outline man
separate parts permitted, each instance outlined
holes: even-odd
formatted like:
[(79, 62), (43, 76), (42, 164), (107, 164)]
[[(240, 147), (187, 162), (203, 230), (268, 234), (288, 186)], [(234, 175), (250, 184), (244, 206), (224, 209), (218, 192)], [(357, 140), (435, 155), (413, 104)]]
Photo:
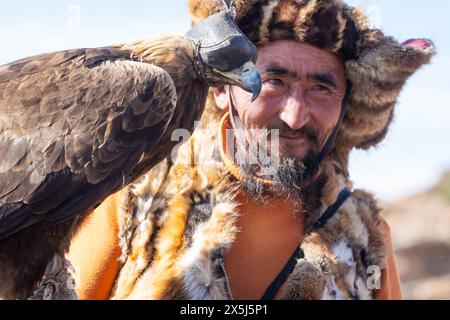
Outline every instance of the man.
[[(434, 52), (433, 44), (426, 40), (411, 40), (401, 45), (377, 29), (371, 29), (362, 13), (338, 0), (242, 0), (237, 2), (237, 24), (258, 47), (258, 66), (264, 81), (261, 96), (252, 104), (250, 95), (237, 88), (218, 88), (211, 93), (205, 114), (194, 136), (175, 153), (151, 171), (136, 184), (109, 198), (83, 222), (84, 226), (73, 242), (67, 260), (73, 266), (78, 298), (85, 299), (387, 299), (402, 299), (389, 230), (372, 195), (360, 190), (353, 190), (347, 169), (350, 151), (354, 148), (368, 149), (382, 141), (393, 118), (394, 106), (404, 83), (418, 68), (429, 62)], [(220, 10), (222, 1), (190, 0), (190, 9), (195, 22)], [(58, 271), (52, 270), (42, 284), (41, 290), (59, 277)]]

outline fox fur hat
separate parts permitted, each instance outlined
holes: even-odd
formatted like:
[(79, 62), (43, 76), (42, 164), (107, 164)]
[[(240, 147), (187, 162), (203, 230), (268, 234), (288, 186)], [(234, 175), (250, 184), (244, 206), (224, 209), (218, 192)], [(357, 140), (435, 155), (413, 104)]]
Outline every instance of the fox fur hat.
[[(349, 6), (340, 0), (235, 0), (236, 12), (236, 22), (249, 39), (259, 46), (278, 40), (289, 39), (310, 44), (338, 55), (344, 63), (347, 78), (352, 84), (348, 100), (348, 108), (337, 136), (336, 145), (339, 149), (345, 149), (343, 157), (347, 159), (349, 151), (353, 148), (367, 149), (381, 142), (386, 135), (394, 114), (394, 106), (407, 79), (422, 66), (428, 63), (435, 52), (435, 45), (428, 39), (412, 39), (400, 44), (394, 38), (384, 35), (382, 31), (371, 27), (367, 18), (361, 10)], [(226, 8), (223, 0), (189, 0), (189, 9), (194, 23)]]

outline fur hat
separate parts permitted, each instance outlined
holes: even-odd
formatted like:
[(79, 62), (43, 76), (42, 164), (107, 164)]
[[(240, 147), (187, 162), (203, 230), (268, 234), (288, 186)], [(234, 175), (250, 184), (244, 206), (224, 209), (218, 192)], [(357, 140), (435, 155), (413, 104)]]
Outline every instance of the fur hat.
[[(434, 43), (425, 39), (417, 39), (409, 40), (401, 44), (391, 37), (385, 36), (381, 30), (371, 28), (367, 18), (359, 9), (350, 7), (340, 0), (235, 0), (237, 12), (236, 20), (240, 28), (256, 45), (260, 46), (272, 41), (289, 39), (314, 45), (340, 56), (345, 66), (347, 79), (353, 84), (348, 101), (348, 109), (339, 130), (334, 154), (344, 151), (342, 161), (347, 162), (348, 152), (353, 147), (367, 149), (383, 140), (386, 135), (394, 113), (394, 106), (407, 79), (423, 65), (428, 63), (435, 52)], [(194, 23), (226, 8), (222, 0), (189, 0), (189, 8)]]

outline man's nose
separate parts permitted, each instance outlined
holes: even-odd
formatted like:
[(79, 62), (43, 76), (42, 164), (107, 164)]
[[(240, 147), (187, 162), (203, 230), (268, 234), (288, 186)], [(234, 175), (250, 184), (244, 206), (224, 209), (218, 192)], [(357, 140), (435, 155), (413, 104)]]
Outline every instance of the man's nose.
[(298, 92), (297, 93), (290, 95), (287, 100), (286, 103), (281, 111), (280, 115), (280, 119), (286, 123), (291, 129), (296, 130), (303, 128), (308, 122), (310, 117), (309, 109), (302, 94)]

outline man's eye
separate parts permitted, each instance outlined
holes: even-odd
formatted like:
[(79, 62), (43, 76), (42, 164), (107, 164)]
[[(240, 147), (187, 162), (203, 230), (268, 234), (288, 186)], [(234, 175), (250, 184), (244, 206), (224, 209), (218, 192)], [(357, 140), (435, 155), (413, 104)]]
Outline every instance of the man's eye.
[(320, 85), (316, 85), (312, 87), (312, 91), (319, 91), (317, 92), (324, 91), (328, 91), (328, 88), (326, 86)]
[(285, 84), (283, 80), (279, 79), (270, 79), (266, 81), (272, 85), (281, 87)]

